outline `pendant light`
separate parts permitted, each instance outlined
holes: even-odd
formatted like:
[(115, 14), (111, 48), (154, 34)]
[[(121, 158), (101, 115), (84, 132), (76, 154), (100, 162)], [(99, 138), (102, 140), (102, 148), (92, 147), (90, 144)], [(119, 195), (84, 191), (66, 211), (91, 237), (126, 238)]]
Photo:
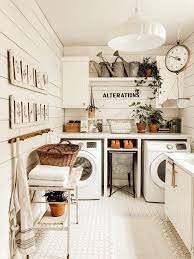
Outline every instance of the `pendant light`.
[(108, 43), (108, 46), (115, 50), (135, 52), (145, 51), (149, 50), (154, 49), (164, 44), (166, 39), (166, 31), (163, 25), (159, 23), (153, 21), (147, 17), (142, 16), (139, 11), (138, 4), (138, 0), (136, 0), (136, 7), (132, 16), (126, 22), (122, 24), (114, 30), (111, 34), (111, 38)]

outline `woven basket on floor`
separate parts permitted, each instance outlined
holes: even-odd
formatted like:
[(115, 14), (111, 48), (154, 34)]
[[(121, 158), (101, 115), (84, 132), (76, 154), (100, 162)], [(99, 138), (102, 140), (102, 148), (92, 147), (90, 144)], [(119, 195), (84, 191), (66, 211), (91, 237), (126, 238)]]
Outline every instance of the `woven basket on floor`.
[[(73, 167), (80, 149), (80, 146), (78, 145), (71, 144), (71, 142), (66, 140), (62, 140), (59, 144), (49, 144), (42, 146), (41, 147), (37, 149), (37, 151), (40, 161), (41, 164), (44, 165), (57, 166), (61, 167), (68, 166)], [(69, 144), (62, 144), (64, 141), (68, 143)]]

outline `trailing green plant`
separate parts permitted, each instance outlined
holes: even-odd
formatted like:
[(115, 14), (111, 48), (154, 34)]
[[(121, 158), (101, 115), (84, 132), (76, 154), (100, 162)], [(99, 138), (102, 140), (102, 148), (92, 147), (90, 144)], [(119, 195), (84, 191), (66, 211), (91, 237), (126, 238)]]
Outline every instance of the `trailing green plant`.
[(146, 77), (146, 72), (148, 69), (152, 69), (152, 62), (150, 62), (150, 58), (152, 57), (145, 57), (144, 59), (143, 57), (143, 61), (144, 62), (140, 63), (138, 74), (139, 77)]
[(47, 197), (47, 201), (50, 202), (63, 202), (67, 200), (67, 194), (66, 196), (65, 192), (61, 191), (51, 191), (47, 192), (44, 196)]
[(143, 77), (146, 79), (144, 80), (135, 80), (136, 86), (144, 85), (146, 81), (147, 77), (146, 71), (149, 69), (151, 70), (151, 77), (154, 79), (147, 85), (152, 89), (153, 97), (149, 99), (155, 99), (158, 95), (160, 92), (160, 91), (162, 84), (163, 79), (161, 78), (158, 67), (157, 68), (157, 63), (156, 61), (150, 62), (150, 57), (145, 57), (143, 60), (142, 64), (141, 62), (140, 65), (138, 75), (139, 77)]

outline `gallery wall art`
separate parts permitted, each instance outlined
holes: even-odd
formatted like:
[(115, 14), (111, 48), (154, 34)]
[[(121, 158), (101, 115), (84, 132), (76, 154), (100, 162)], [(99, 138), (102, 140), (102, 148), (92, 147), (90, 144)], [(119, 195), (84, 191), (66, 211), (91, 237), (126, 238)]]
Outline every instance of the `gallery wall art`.
[(49, 107), (48, 103), (38, 102), (32, 99), (28, 99), (23, 97), (17, 97), (12, 95), (9, 97), (10, 103), (10, 128), (14, 129), (28, 126), (32, 126), (41, 125), (45, 123), (48, 123), (49, 117)]
[(9, 77), (10, 83), (16, 86), (28, 89), (29, 90), (37, 92), (44, 94), (47, 94), (48, 84), (48, 75), (39, 69), (35, 67), (31, 64), (28, 64), (23, 58), (16, 55), (14, 53), (12, 50), (8, 50), (9, 73)]

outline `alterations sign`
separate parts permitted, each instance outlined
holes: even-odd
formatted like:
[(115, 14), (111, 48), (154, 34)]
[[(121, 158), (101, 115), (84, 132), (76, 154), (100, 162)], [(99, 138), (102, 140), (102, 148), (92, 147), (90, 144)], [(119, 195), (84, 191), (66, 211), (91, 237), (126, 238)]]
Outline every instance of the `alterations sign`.
[(104, 92), (103, 94), (103, 98), (114, 98), (114, 99), (118, 98), (122, 99), (131, 98), (139, 98), (140, 96), (140, 90), (138, 89), (136, 89), (132, 92)]

